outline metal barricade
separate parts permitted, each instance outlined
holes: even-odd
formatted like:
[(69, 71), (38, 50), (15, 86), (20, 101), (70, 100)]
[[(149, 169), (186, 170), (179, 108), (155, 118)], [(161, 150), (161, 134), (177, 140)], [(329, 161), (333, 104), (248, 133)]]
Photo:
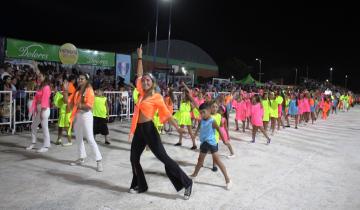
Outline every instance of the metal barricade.
[(115, 118), (120, 117), (121, 121), (124, 118), (130, 118), (130, 109), (129, 109), (131, 104), (129, 102), (129, 93), (126, 91), (104, 91), (105, 98), (106, 96), (109, 109), (109, 117), (111, 117)]
[(13, 117), (13, 135), (16, 131), (16, 129), (18, 125), (23, 124), (31, 124), (32, 122), (32, 117), (29, 111), (32, 104), (33, 99), (35, 95), (35, 91), (17, 91), (15, 95), (13, 97), (13, 108), (14, 112)]
[(133, 99), (133, 97), (128, 97), (128, 101), (129, 115), (128, 117), (129, 119), (134, 115), (135, 103)]
[(181, 101), (181, 96), (182, 92), (173, 92), (174, 96), (173, 107), (174, 105), (173, 109), (174, 107), (174, 112), (178, 110), (179, 110)]
[[(36, 92), (34, 91), (16, 91), (16, 94), (13, 95), (13, 111), (13, 131), (12, 129), (13, 134), (16, 132), (17, 126), (22, 125), (31, 124), (32, 122), (32, 116), (30, 112), (30, 110)], [(58, 108), (52, 105), (52, 98), (54, 94), (54, 92), (52, 92), (52, 94), (50, 98), (50, 111), (49, 122), (53, 123), (57, 121), (58, 119)]]
[(10, 131), (12, 127), (12, 114), (13, 110), (12, 101), (12, 91), (0, 91), (0, 129), (2, 133), (5, 129), (6, 129)]

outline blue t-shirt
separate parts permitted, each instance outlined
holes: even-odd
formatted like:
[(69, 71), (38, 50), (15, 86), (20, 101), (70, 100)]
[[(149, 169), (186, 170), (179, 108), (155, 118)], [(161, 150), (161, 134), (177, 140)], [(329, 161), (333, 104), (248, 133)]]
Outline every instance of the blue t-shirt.
[(215, 146), (217, 145), (215, 137), (215, 130), (213, 127), (213, 125), (214, 119), (210, 117), (208, 120), (201, 120), (200, 133), (200, 140), (201, 144), (205, 142), (206, 142), (211, 145)]

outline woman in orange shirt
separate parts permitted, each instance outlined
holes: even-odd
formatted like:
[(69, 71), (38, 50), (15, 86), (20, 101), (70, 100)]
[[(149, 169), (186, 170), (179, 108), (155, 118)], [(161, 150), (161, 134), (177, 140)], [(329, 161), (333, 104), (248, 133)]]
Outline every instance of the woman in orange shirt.
[(154, 91), (155, 86), (155, 78), (149, 73), (143, 75), (142, 60), (142, 50), (140, 46), (137, 51), (138, 57), (137, 75), (138, 75), (136, 86), (139, 92), (139, 100), (135, 107), (134, 114), (132, 121), (129, 139), (130, 142), (132, 139), (130, 159), (132, 167), (133, 175), (132, 181), (129, 193), (140, 193), (148, 191), (148, 187), (140, 162), (140, 158), (142, 153), (147, 145), (159, 160), (164, 163), (166, 173), (176, 190), (179, 191), (185, 188), (184, 198), (189, 200), (192, 189), (192, 181), (183, 171), (175, 161), (168, 156), (161, 141), (160, 137), (153, 123), (153, 118), (156, 111), (158, 110), (159, 117), (161, 123), (168, 121), (176, 128), (179, 133), (185, 132), (177, 124), (165, 104), (162, 96)]
[(102, 161), (102, 156), (100, 152), (97, 144), (94, 138), (93, 131), (93, 115), (91, 111), (94, 103), (95, 98), (93, 89), (89, 81), (90, 76), (84, 73), (79, 75), (78, 82), (78, 87), (75, 93), (68, 97), (69, 83), (65, 80), (64, 84), (65, 89), (64, 100), (68, 102), (68, 109), (73, 111), (72, 112), (70, 120), (69, 132), (71, 132), (71, 128), (74, 121), (74, 128), (76, 136), (76, 142), (78, 146), (79, 155), (79, 159), (71, 163), (72, 166), (77, 165), (83, 165), (86, 157), (86, 153), (84, 144), (83, 139), (84, 134), (92, 149), (95, 155), (95, 159), (97, 163), (97, 171), (103, 171)]

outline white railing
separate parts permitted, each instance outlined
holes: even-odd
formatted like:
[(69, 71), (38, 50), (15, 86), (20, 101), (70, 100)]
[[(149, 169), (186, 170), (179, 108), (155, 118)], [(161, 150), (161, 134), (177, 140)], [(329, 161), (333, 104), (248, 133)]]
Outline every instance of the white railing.
[[(17, 91), (14, 93), (11, 91), (0, 91), (0, 128), (7, 125), (11, 128), (13, 133), (15, 133), (18, 126), (32, 123), (32, 117), (29, 111), (32, 104), (32, 101), (35, 95), (35, 91)], [(109, 118), (115, 118), (120, 117), (120, 120), (126, 119), (130, 119), (133, 115), (134, 109), (134, 103), (133, 98), (128, 92), (114, 91), (105, 91), (104, 94), (107, 99), (109, 110)], [(56, 122), (58, 119), (58, 110), (52, 103), (52, 98), (51, 101), (50, 113), (49, 122)], [(182, 92), (174, 92), (174, 111), (178, 110), (180, 105), (181, 97)], [(230, 92), (219, 92), (219, 94), (223, 94), (227, 95)], [(208, 92), (214, 97), (214, 92)]]
[(131, 110), (131, 106), (134, 104), (130, 102), (133, 100), (129, 97), (129, 93), (125, 91), (124, 92), (120, 91), (105, 91), (104, 94), (106, 98), (107, 96), (107, 100), (109, 111), (109, 117), (120, 117), (122, 121), (123, 118), (129, 119), (132, 114)]

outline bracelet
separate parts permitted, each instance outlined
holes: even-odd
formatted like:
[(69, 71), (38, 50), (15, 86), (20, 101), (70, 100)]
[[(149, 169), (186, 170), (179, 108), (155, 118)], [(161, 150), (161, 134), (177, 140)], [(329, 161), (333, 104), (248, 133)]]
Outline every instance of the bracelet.
[(142, 58), (138, 58), (138, 60), (142, 60)]

